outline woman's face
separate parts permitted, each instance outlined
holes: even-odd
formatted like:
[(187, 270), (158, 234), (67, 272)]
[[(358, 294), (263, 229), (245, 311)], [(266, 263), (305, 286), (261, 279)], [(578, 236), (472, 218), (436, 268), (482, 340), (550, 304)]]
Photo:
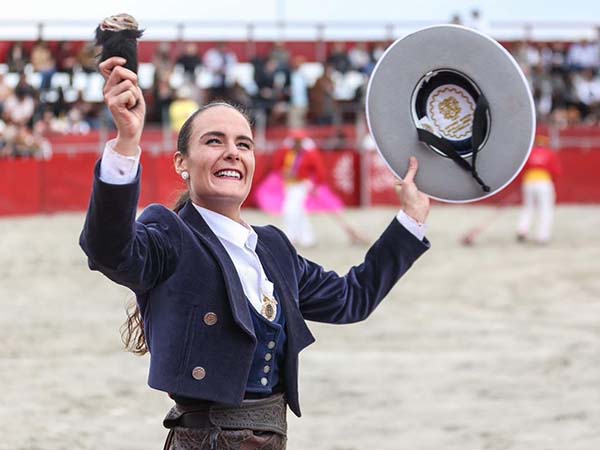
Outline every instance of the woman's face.
[(233, 108), (225, 106), (214, 106), (198, 114), (192, 124), (192, 131), (188, 146), (188, 155), (176, 157), (176, 168), (179, 173), (184, 170), (188, 171), (191, 200), (198, 205), (238, 220), (240, 208), (250, 191), (255, 168), (254, 144), (250, 125), (244, 116)]

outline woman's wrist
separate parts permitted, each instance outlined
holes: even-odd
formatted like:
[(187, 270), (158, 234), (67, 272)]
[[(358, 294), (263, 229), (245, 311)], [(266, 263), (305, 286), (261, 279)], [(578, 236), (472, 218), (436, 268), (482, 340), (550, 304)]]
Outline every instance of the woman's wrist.
[(138, 154), (140, 146), (140, 138), (127, 138), (117, 135), (117, 137), (114, 146), (114, 150), (120, 154), (126, 156), (135, 156)]

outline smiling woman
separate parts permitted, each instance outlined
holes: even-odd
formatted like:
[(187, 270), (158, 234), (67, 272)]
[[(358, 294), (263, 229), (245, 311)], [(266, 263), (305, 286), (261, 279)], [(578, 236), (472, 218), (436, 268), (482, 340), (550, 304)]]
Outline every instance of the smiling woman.
[(149, 386), (167, 393), (176, 402), (162, 423), (170, 430), (164, 449), (178, 450), (211, 450), (226, 448), (231, 450), (286, 449), (286, 411), (288, 407), (299, 417), (298, 378), (298, 353), (314, 341), (305, 320), (342, 324), (364, 320), (428, 246), (423, 223), (429, 211), (429, 199), (418, 190), (414, 182), (418, 165), (414, 158), (398, 190), (403, 208), (366, 254), (364, 261), (342, 277), (299, 255), (284, 234), (274, 226), (252, 227), (241, 218), (240, 209), (250, 190), (255, 167), (254, 146), (250, 123), (241, 111), (225, 103), (212, 103), (195, 112), (181, 128), (173, 166), (188, 185), (188, 194), (173, 210), (153, 204), (135, 219), (140, 190), (140, 144), (146, 106), (134, 73), (124, 68), (125, 60), (114, 56), (98, 66), (106, 81), (103, 95), (118, 128), (117, 139), (108, 142), (95, 171), (92, 196), (80, 242), (91, 267), (136, 293), (136, 307), (127, 321), (124, 338), (127, 347), (138, 354), (150, 353)]
[[(217, 212), (237, 222), (241, 222), (240, 212), (241, 206), (249, 194), (255, 169), (254, 145), (250, 121), (242, 111), (234, 106), (223, 102), (213, 102), (199, 109), (183, 124), (178, 138), (177, 151), (174, 156), (175, 169), (188, 184), (188, 197), (197, 205)], [(182, 202), (177, 202), (180, 207)]]

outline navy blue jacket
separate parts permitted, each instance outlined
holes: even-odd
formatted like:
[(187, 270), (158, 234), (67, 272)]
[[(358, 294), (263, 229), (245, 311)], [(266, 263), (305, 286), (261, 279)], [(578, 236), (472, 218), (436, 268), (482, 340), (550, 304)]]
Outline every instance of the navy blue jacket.
[[(90, 269), (100, 271), (112, 280), (134, 291), (142, 314), (147, 342), (151, 357), (148, 383), (151, 387), (176, 395), (237, 405), (242, 401), (256, 345), (249, 305), (233, 263), (222, 244), (189, 201), (178, 214), (160, 205), (150, 205), (136, 221), (136, 209), (140, 192), (140, 170), (134, 183), (123, 185), (106, 184), (98, 178), (98, 163), (89, 210), (79, 243), (88, 256)], [(284, 312), (288, 339), (283, 374), (287, 400), (292, 412), (300, 416), (297, 385), (299, 352), (315, 340), (304, 320), (341, 324), (361, 321), (368, 317), (400, 277), (429, 246), (428, 241), (421, 242), (394, 219), (381, 236), (368, 251), (362, 264), (354, 267), (343, 277), (300, 256), (281, 231), (272, 226), (253, 227), (258, 235), (257, 253), (268, 277), (274, 283), (276, 296)], [(217, 323), (208, 325), (203, 319), (208, 312), (216, 313)], [(191, 376), (196, 367), (203, 368), (202, 379)]]

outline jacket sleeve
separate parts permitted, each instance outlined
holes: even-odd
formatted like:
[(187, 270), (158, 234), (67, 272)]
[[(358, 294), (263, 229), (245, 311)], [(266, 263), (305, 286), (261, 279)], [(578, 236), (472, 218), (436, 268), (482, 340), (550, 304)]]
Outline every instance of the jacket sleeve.
[(298, 284), (299, 306), (304, 319), (322, 322), (340, 324), (359, 322), (367, 318), (385, 297), (399, 279), (430, 246), (428, 239), (419, 240), (394, 219), (384, 232), (368, 251), (362, 263), (351, 268), (346, 275), (340, 276), (332, 271), (327, 271), (321, 266), (298, 255), (296, 269)]
[(182, 231), (176, 215), (162, 206), (156, 205), (148, 207), (136, 222), (135, 218), (140, 191), (141, 166), (134, 181), (130, 184), (114, 185), (99, 180), (99, 162), (96, 166), (92, 195), (83, 230), (80, 236), (80, 245), (87, 256), (89, 267), (93, 270), (98, 270), (112, 280), (131, 289), (137, 294), (146, 292), (173, 272), (180, 253)]

